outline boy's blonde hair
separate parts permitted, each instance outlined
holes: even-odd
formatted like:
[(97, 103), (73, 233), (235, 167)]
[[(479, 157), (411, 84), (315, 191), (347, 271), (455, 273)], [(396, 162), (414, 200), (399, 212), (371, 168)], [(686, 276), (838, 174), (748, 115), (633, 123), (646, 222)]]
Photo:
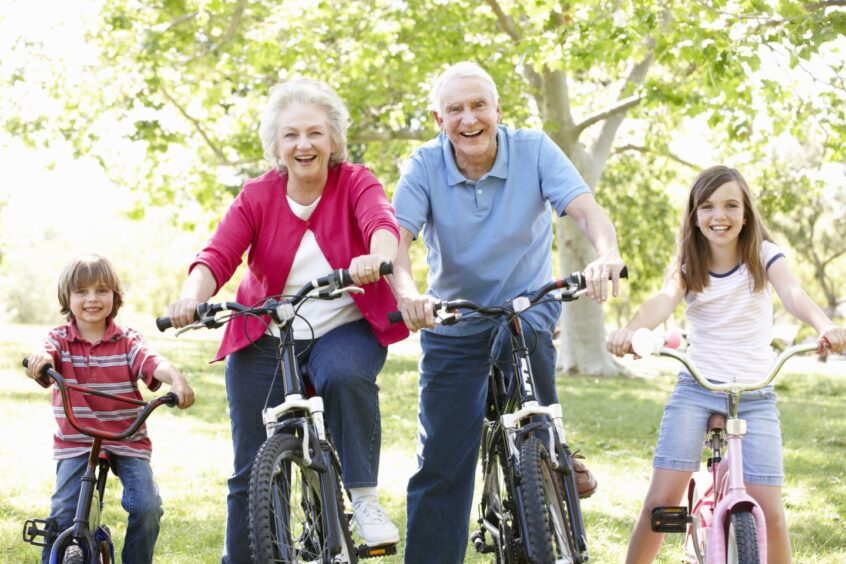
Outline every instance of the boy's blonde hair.
[(60, 312), (69, 321), (73, 319), (73, 315), (70, 309), (70, 296), (73, 291), (96, 284), (101, 284), (112, 290), (114, 294), (113, 301), (113, 307), (108, 317), (109, 321), (115, 317), (123, 302), (123, 289), (116, 271), (111, 263), (105, 258), (95, 254), (88, 254), (74, 258), (66, 264), (60, 275), (58, 286), (58, 298), (61, 308)]

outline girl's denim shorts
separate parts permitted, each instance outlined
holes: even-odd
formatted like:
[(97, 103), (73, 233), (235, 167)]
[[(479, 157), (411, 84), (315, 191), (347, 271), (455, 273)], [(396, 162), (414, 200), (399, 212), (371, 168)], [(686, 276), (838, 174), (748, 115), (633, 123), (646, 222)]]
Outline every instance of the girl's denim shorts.
[[(707, 391), (697, 384), (690, 375), (681, 372), (674, 390), (664, 409), (653, 465), (656, 468), (694, 472), (699, 470), (709, 417), (713, 413), (727, 414), (727, 394)], [(747, 431), (742, 440), (744, 480), (748, 483), (777, 486), (783, 485), (782, 443), (779, 414), (776, 404), (777, 397), (771, 386), (758, 391), (744, 393), (740, 402), (739, 417), (747, 421)]]

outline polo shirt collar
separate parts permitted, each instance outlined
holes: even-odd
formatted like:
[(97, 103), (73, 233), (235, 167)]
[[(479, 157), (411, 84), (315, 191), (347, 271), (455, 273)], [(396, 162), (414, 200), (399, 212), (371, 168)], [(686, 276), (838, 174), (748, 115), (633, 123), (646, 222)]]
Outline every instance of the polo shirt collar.
[[(506, 139), (504, 126), (498, 126), (497, 133), (497, 155), (494, 163), (490, 171), (483, 176), (492, 176), (503, 179), (507, 179), (508, 161), (508, 149)], [(460, 172), (455, 161), (452, 145), (448, 137), (445, 133), (440, 133), (443, 154), (446, 165), (447, 181), (450, 186), (455, 186), (468, 180)]]
[[(114, 341), (118, 340), (122, 337), (122, 333), (115, 324), (113, 319), (110, 319), (107, 324), (104, 334), (100, 342)], [(82, 337), (78, 329), (75, 318), (69, 323), (68, 336), (69, 341), (85, 341), (84, 337)]]

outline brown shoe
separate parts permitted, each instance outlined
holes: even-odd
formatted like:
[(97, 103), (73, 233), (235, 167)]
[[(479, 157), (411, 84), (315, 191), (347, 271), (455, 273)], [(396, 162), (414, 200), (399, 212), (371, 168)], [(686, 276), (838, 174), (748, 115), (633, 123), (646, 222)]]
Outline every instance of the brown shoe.
[(583, 462), (584, 456), (575, 452), (572, 456), (573, 468), (575, 472), (575, 480), (579, 496), (582, 499), (590, 497), (596, 490), (598, 486), (597, 480)]

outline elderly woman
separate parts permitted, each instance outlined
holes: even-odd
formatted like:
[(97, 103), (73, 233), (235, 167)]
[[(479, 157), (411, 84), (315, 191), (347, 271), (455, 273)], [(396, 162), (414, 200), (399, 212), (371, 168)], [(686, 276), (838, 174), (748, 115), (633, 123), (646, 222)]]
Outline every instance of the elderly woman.
[[(260, 134), (265, 157), (275, 167), (260, 177), (246, 182), (206, 246), (193, 261), (180, 299), (169, 305), (169, 315), (177, 328), (190, 322), (197, 304), (208, 300), (230, 279), (247, 251), (248, 268), (236, 294), (238, 303), (251, 304), (272, 295), (292, 293), (313, 278), (339, 268), (348, 268), (355, 283), (366, 286), (366, 293), (328, 301), (307, 301), (299, 311), (308, 322), (295, 321), (294, 332), (299, 358), (317, 392), (324, 398), (326, 417), (342, 462), (344, 483), (350, 492), (356, 525), (366, 544), (371, 546), (399, 541), (398, 531), (379, 504), (376, 493), (381, 437), (381, 429), (376, 378), (386, 359), (387, 345), (408, 336), (404, 325), (388, 325), (385, 313), (397, 308), (388, 284), (378, 276), (381, 262), (393, 260), (398, 246), (398, 225), (382, 186), (366, 167), (345, 162), (348, 113), (342, 101), (327, 85), (301, 78), (275, 86), (261, 119)], [(226, 535), (223, 562), (251, 562), (247, 527), (249, 478), (253, 460), (265, 436), (260, 414), (269, 391), (271, 404), (282, 402), (281, 384), (273, 379), (277, 367), (275, 339), (260, 322), (227, 325), (216, 360), (226, 358), (225, 375), (234, 450), (234, 473), (228, 482)], [(313, 335), (316, 339), (310, 349), (305, 346)]]

